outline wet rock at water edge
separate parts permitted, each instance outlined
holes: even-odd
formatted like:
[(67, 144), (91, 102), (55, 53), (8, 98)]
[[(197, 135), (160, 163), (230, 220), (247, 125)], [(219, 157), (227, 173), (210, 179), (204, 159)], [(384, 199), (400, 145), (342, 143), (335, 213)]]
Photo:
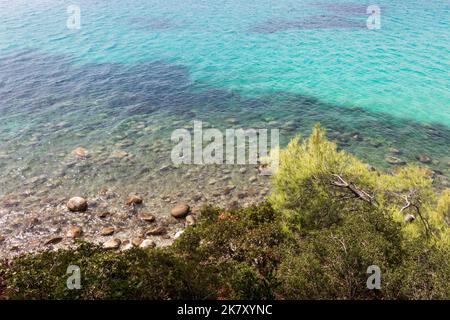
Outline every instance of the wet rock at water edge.
[(54, 237), (53, 237), (49, 239), (44, 242), (44, 245), (53, 245), (58, 243), (62, 241), (63, 238), (58, 236)]
[(390, 156), (389, 156), (385, 158), (385, 161), (389, 163), (389, 164), (396, 165), (405, 165), (406, 163), (407, 162), (396, 157)]
[(103, 243), (103, 248), (106, 249), (111, 250), (115, 250), (119, 248), (121, 244), (121, 240), (119, 239), (111, 239)]
[(67, 207), (70, 211), (77, 212), (83, 212), (87, 210), (88, 206), (87, 202), (84, 198), (80, 197), (72, 197), (67, 203)]
[(190, 209), (189, 205), (188, 205), (185, 203), (180, 203), (171, 209), (171, 215), (176, 218), (182, 218), (186, 216), (189, 213)]
[(100, 230), (100, 235), (103, 236), (109, 236), (113, 234), (114, 234), (115, 230), (113, 227), (105, 227)]
[(72, 151), (72, 156), (73, 154), (76, 158), (83, 159), (88, 157), (88, 155), (89, 155), (87, 150), (81, 147), (78, 147)]
[(131, 242), (128, 241), (130, 240), (127, 240), (122, 243), (123, 245), (121, 250), (124, 251), (129, 250), (133, 248), (133, 246)]
[(70, 227), (66, 234), (66, 237), (71, 238), (77, 238), (81, 237), (82, 233), (82, 229), (80, 227), (76, 226), (71, 226), (73, 227)]
[(231, 176), (230, 175), (226, 175), (224, 176), (219, 179), (220, 181), (224, 181), (231, 180)]
[(148, 236), (156, 236), (163, 235), (167, 233), (167, 229), (164, 227), (160, 226), (149, 229), (145, 233), (145, 235)]
[(136, 247), (139, 247), (143, 241), (143, 239), (141, 238), (133, 238), (131, 241), (132, 245)]
[(155, 220), (155, 216), (149, 213), (140, 213), (138, 216), (140, 220), (147, 222), (154, 222)]
[(186, 217), (186, 226), (194, 226), (196, 223), (196, 219), (193, 215), (189, 215), (187, 216)]
[(156, 246), (155, 242), (149, 239), (146, 239), (140, 242), (139, 247), (144, 249), (147, 248), (154, 248)]
[(135, 194), (130, 194), (127, 199), (126, 205), (135, 205), (142, 204), (143, 200), (139, 195)]
[(421, 163), (428, 164), (432, 162), (432, 159), (426, 155), (420, 155), (416, 157), (417, 160), (421, 162)]

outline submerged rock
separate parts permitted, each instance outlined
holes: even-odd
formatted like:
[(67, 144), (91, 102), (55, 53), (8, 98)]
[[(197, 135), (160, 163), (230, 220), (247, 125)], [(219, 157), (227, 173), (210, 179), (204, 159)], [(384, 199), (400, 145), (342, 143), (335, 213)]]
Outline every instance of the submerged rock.
[(66, 237), (71, 238), (79, 238), (82, 234), (82, 229), (80, 227), (76, 226), (73, 226), (67, 231), (66, 236)]
[(400, 155), (402, 153), (401, 150), (394, 148), (390, 147), (392, 148), (389, 148), (389, 152), (392, 154), (396, 155)]
[(370, 146), (377, 148), (381, 146), (382, 146), (382, 142), (374, 139), (369, 139), (369, 142), (368, 142)]
[(421, 163), (428, 164), (432, 162), (432, 159), (426, 155), (420, 155), (416, 157), (417, 160), (421, 162)]
[(77, 212), (82, 212), (86, 211), (88, 206), (87, 202), (84, 198), (80, 197), (72, 197), (67, 203), (67, 207), (70, 211)]
[(185, 203), (180, 203), (175, 206), (175, 207), (171, 209), (171, 215), (176, 218), (182, 218), (186, 216), (189, 213), (190, 209), (189, 205), (188, 205)]
[(236, 187), (233, 185), (229, 185), (225, 187), (223, 191), (223, 194), (226, 195), (230, 194)]
[(133, 205), (142, 204), (143, 200), (139, 195), (132, 193), (133, 194), (129, 194), (127, 200), (126, 204), (129, 205)]
[(81, 147), (79, 147), (77, 148), (72, 151), (72, 155), (73, 155), (78, 158), (86, 158), (88, 155), (88, 151), (85, 149)]
[(116, 150), (111, 153), (110, 158), (117, 159), (122, 159), (128, 156), (129, 154), (126, 152), (122, 150)]
[(109, 216), (110, 214), (110, 212), (108, 211), (101, 211), (97, 213), (97, 217), (101, 218), (105, 218)]
[(405, 165), (406, 163), (406, 161), (400, 159), (392, 156), (389, 156), (385, 158), (385, 161), (389, 163), (389, 164), (396, 165)]
[(154, 222), (155, 220), (155, 216), (151, 214), (147, 213), (142, 213), (138, 215), (139, 219), (147, 222)]

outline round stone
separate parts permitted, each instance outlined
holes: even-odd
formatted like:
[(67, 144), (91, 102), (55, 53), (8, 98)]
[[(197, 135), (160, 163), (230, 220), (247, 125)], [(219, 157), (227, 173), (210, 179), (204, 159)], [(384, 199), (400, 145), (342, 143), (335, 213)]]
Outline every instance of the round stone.
[(189, 226), (194, 226), (196, 224), (196, 220), (194, 216), (193, 215), (189, 215), (187, 216), (186, 217), (186, 225)]
[(432, 159), (426, 155), (420, 155), (416, 157), (417, 160), (421, 162), (421, 163), (428, 164), (432, 162)]
[(385, 158), (386, 162), (390, 163), (388, 164), (397, 165), (405, 165), (406, 163), (406, 161), (400, 159), (392, 156), (389, 156)]
[(130, 194), (127, 199), (126, 205), (133, 205), (142, 204), (143, 200), (139, 195), (135, 194)]
[(156, 246), (155, 242), (149, 239), (146, 239), (142, 241), (139, 246), (141, 248), (150, 248), (148, 247), (152, 248)]
[(119, 239), (112, 239), (107, 241), (103, 244), (103, 248), (106, 249), (111, 250), (115, 250), (119, 248), (121, 244), (121, 240)]
[(140, 219), (147, 222), (154, 222), (155, 220), (155, 216), (151, 214), (147, 213), (143, 213), (139, 214), (139, 219)]
[(88, 151), (85, 149), (81, 147), (77, 147), (79, 148), (74, 149), (72, 152), (73, 155), (78, 158), (86, 158), (88, 155)]
[(132, 245), (136, 247), (139, 247), (143, 241), (143, 239), (141, 238), (133, 238), (131, 241)]
[(80, 227), (76, 226), (71, 226), (73, 227), (70, 227), (66, 234), (67, 237), (70, 238), (79, 238), (82, 234), (82, 229)]
[(189, 205), (188, 205), (184, 203), (181, 203), (172, 208), (171, 213), (172, 216), (176, 218), (182, 218), (186, 216), (189, 213), (190, 209)]
[(100, 230), (100, 234), (103, 236), (108, 236), (112, 235), (115, 231), (116, 230), (112, 227), (105, 227)]
[(82, 212), (86, 211), (88, 206), (87, 202), (84, 198), (80, 197), (72, 197), (67, 203), (67, 207), (70, 211), (77, 212)]

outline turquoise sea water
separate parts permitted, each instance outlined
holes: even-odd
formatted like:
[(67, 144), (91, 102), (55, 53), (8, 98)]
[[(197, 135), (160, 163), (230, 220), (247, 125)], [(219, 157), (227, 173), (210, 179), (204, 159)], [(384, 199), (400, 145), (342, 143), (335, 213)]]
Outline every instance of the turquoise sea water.
[[(432, 167), (441, 175), (448, 175), (450, 131), (450, 3), (446, 0), (313, 1), (173, 0), (160, 1), (146, 0), (87, 0), (67, 1), (45, 0), (0, 0), (0, 158), (1, 162), (0, 195), (25, 187), (50, 186), (49, 193), (62, 190), (90, 192), (105, 184), (122, 187), (152, 184), (170, 190), (178, 173), (160, 174), (159, 167), (170, 162), (170, 134), (173, 129), (192, 126), (192, 120), (201, 120), (219, 128), (234, 127), (281, 128), (283, 144), (297, 132), (307, 133), (315, 122), (320, 122), (329, 129), (330, 138), (338, 138), (341, 147), (380, 167), (389, 167), (384, 160), (390, 148), (400, 149), (402, 159), (415, 163), (418, 155), (425, 154), (433, 159)], [(81, 8), (81, 29), (72, 31), (66, 27), (67, 7), (72, 3)], [(381, 30), (368, 30), (366, 7), (376, 3), (381, 9)], [(83, 164), (73, 163), (69, 152), (80, 145), (94, 156)], [(133, 156), (125, 161), (110, 161), (108, 156), (117, 149), (124, 150)]]

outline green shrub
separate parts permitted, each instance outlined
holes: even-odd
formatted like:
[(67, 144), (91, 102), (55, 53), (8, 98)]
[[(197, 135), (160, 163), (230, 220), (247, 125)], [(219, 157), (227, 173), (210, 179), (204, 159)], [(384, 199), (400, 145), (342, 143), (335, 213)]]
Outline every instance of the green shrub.
[[(450, 299), (450, 231), (448, 225), (450, 214), (450, 190), (445, 190), (439, 195), (432, 187), (431, 176), (427, 169), (409, 166), (399, 169), (392, 175), (372, 170), (356, 158), (342, 151), (338, 151), (335, 144), (326, 140), (324, 130), (317, 125), (308, 139), (302, 142), (298, 136), (280, 154), (280, 166), (272, 178), (272, 191), (268, 201), (245, 208), (228, 211), (217, 208), (203, 207), (196, 227), (188, 227), (172, 246), (161, 249), (133, 249), (122, 252), (106, 251), (94, 245), (81, 242), (73, 249), (24, 255), (0, 264), (0, 298), (7, 299), (287, 299)], [(80, 266), (82, 289), (69, 291), (66, 286), (68, 265)], [(368, 276), (367, 267), (377, 265), (381, 271), (381, 290), (369, 290), (366, 285)], [(407, 214), (414, 215), (416, 219), (410, 223), (403, 220)]]
[[(346, 216), (341, 223), (328, 228), (310, 232), (299, 239), (297, 247), (287, 251), (278, 270), (277, 276), (282, 283), (280, 293), (284, 298), (293, 299), (364, 299), (382, 297), (389, 298), (388, 294), (384, 288), (391, 281), (390, 275), (402, 261), (404, 254), (401, 244), (401, 234), (399, 225), (387, 217), (373, 212), (363, 216), (357, 214)], [(372, 265), (376, 265), (381, 269), (383, 286), (381, 290), (368, 290), (366, 284), (368, 276), (367, 268)]]
[[(90, 244), (82, 243), (78, 248), (70, 250), (62, 250), (19, 257), (10, 263), (3, 271), (6, 284), (5, 296), (10, 299), (170, 299), (202, 299), (215, 297), (216, 288), (209, 287), (214, 283), (215, 272), (207, 268), (200, 268), (194, 263), (171, 254), (168, 250), (151, 249), (153, 250), (134, 249), (123, 252), (106, 251)], [(66, 273), (68, 265), (75, 265), (80, 267), (82, 288), (78, 290), (67, 290), (66, 282), (69, 277)]]

